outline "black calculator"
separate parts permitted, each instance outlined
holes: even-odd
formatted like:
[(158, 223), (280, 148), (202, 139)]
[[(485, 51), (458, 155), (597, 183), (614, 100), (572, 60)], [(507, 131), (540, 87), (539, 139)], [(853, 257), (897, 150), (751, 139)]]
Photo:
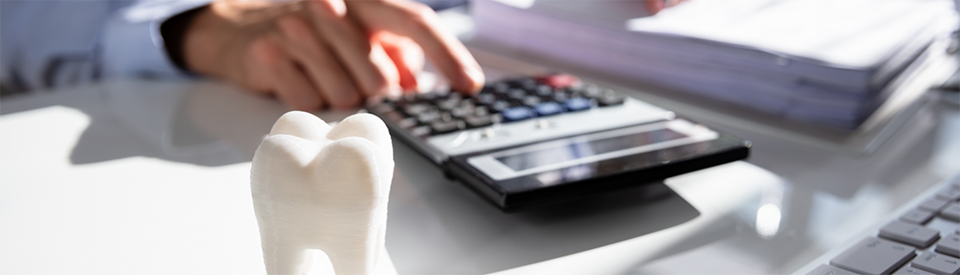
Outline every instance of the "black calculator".
[(655, 182), (673, 176), (746, 158), (750, 147), (749, 142), (678, 117), (672, 112), (593, 84), (584, 83), (574, 76), (563, 74), (508, 79), (486, 84), (480, 93), (472, 96), (446, 90), (372, 100), (366, 111), (383, 118), (393, 136), (405, 142), (444, 170), (445, 174), (458, 180), (501, 209), (512, 211), (579, 199), (598, 193)]

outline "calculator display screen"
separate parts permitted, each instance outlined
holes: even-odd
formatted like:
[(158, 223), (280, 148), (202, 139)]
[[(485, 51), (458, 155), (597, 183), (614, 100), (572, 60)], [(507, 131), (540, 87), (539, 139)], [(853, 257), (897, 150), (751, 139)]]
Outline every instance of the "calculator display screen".
[(686, 135), (664, 128), (656, 130), (599, 139), (592, 139), (572, 140), (569, 144), (522, 152), (514, 154), (496, 157), (496, 160), (515, 171), (520, 171), (563, 162), (622, 150), (687, 137)]

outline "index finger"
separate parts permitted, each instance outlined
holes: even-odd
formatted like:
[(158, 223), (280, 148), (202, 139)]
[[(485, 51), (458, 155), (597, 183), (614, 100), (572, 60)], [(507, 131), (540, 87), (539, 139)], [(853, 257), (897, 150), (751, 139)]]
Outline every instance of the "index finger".
[(356, 19), (370, 31), (387, 31), (400, 35), (409, 37), (422, 47), (425, 53), (440, 69), (450, 80), (454, 89), (464, 92), (473, 93), (479, 91), (484, 82), (484, 76), (479, 65), (462, 43), (454, 37), (444, 32), (439, 29), (439, 18), (434, 11), (425, 5), (416, 2), (401, 0), (385, 0), (381, 1), (346, 1), (348, 14)]

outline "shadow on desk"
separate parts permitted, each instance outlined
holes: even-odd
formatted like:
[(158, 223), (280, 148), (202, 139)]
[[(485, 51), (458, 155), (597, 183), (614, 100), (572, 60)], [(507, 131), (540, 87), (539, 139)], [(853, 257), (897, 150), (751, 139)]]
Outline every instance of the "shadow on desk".
[[(489, 273), (543, 261), (592, 249), (645, 235), (678, 225), (698, 217), (700, 212), (664, 184), (658, 183), (602, 195), (584, 200), (509, 214), (502, 212), (461, 184), (445, 179), (441, 170), (402, 143), (395, 143), (395, 152), (398, 160), (389, 212), (387, 247), (399, 272), (414, 274)], [(413, 217), (423, 217), (426, 211), (437, 218), (417, 220)], [(411, 247), (418, 247), (417, 251), (409, 251)]]
[[(56, 105), (77, 109), (89, 117), (89, 125), (79, 139), (70, 156), (70, 161), (75, 164), (88, 164), (136, 156), (161, 159), (204, 166), (219, 166), (250, 161), (261, 140), (270, 130), (275, 120), (289, 109), (274, 99), (248, 94), (236, 88), (210, 81), (173, 81), (119, 80), (90, 85), (60, 89), (53, 91), (39, 91), (31, 94), (4, 98), (1, 110), (3, 116)], [(321, 117), (328, 121), (339, 120), (355, 112), (356, 111), (326, 112)]]

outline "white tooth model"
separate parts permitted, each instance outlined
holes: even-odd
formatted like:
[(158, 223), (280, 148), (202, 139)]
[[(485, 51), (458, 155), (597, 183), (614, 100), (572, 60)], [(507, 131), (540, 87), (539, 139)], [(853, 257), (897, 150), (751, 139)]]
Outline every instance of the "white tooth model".
[[(276, 122), (267, 138), (261, 143), (254, 156), (251, 171), (251, 187), (254, 206), (260, 230), (265, 266), (269, 275), (295, 275), (334, 272), (338, 274), (397, 274), (384, 247), (388, 197), (394, 168), (392, 145), (387, 128), (379, 118), (369, 114), (359, 114), (348, 117), (332, 128), (316, 116), (305, 112), (293, 111), (285, 114)], [(332, 270), (319, 267), (316, 258), (325, 254), (330, 262), (320, 261), (332, 265)]]

